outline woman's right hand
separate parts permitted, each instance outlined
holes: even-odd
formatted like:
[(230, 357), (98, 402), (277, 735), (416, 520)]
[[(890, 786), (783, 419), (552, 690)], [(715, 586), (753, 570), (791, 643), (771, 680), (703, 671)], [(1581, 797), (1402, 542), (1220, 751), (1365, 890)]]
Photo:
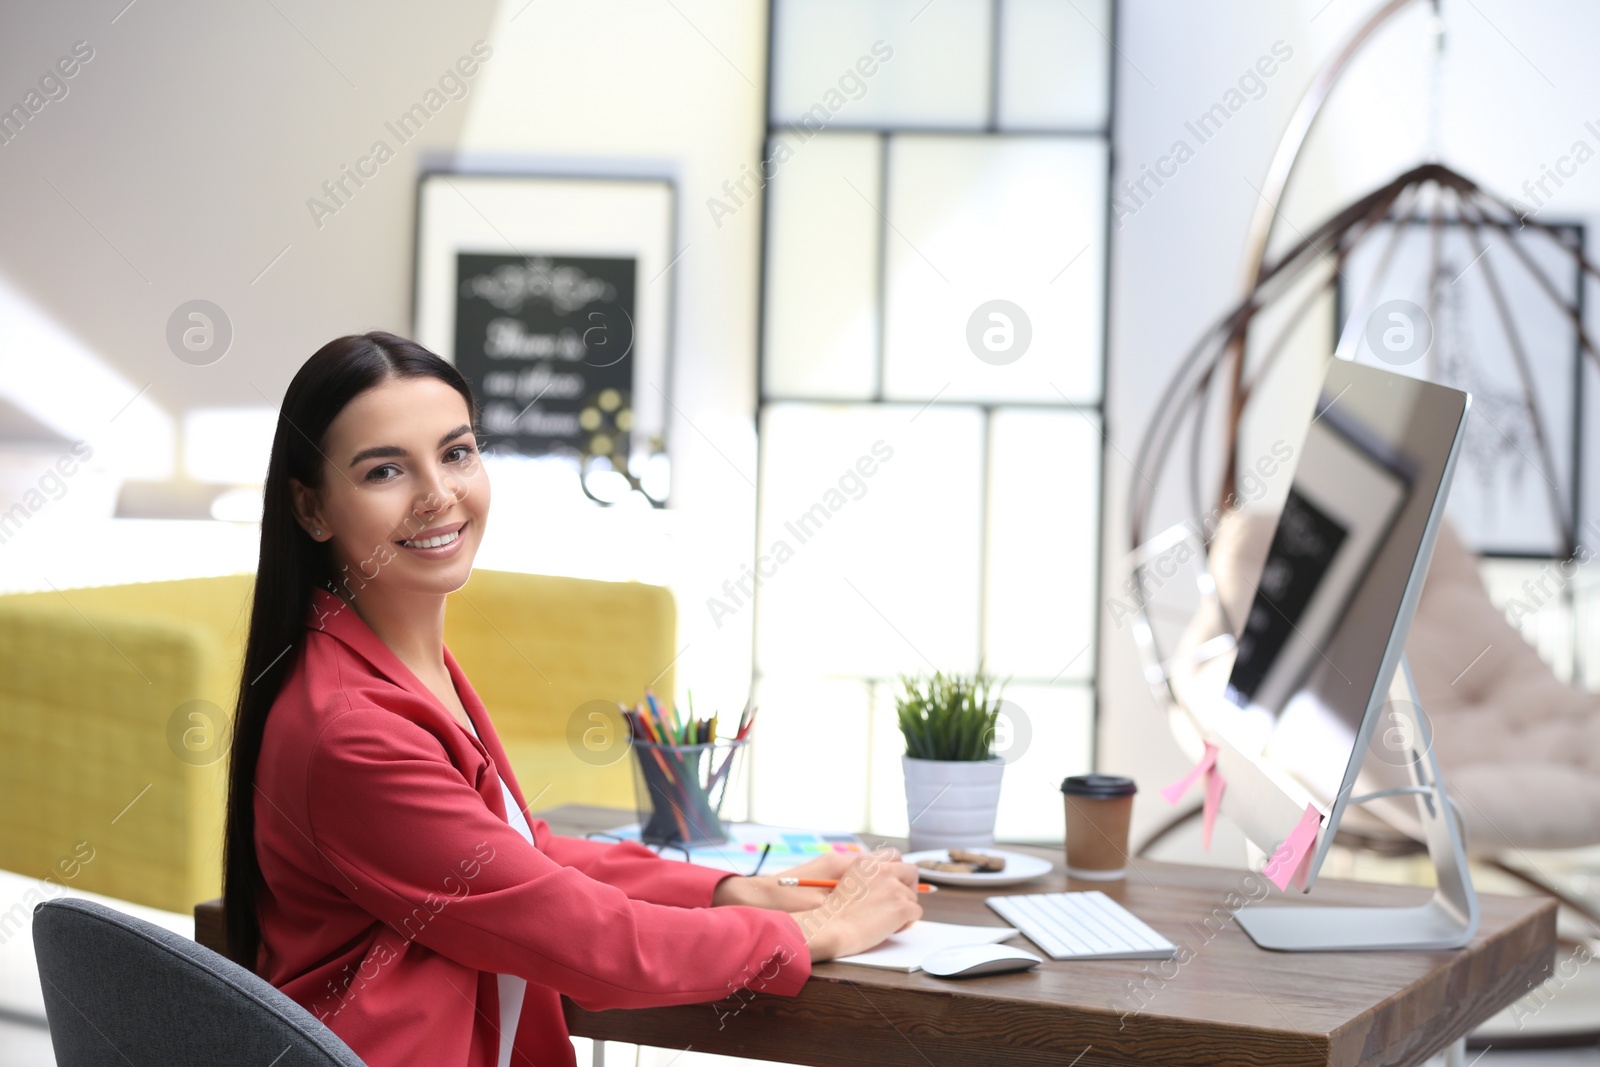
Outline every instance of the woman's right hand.
[(809, 945), (812, 963), (867, 951), (922, 916), (915, 866), (900, 860), (898, 850), (886, 847), (857, 858), (838, 879), (838, 883), (817, 908), (794, 915)]

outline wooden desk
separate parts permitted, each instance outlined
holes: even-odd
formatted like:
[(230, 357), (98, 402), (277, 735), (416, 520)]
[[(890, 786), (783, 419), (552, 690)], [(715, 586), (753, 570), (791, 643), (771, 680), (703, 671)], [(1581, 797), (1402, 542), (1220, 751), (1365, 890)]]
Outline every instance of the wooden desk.
[[(1556, 902), (1548, 898), (1481, 895), (1481, 927), (1469, 948), (1453, 952), (1279, 953), (1258, 949), (1228, 916), (1228, 894), (1261, 897), (1243, 871), (1139, 861), (1122, 884), (1067, 880), (1057, 850), (1006, 845), (1056, 861), (1052, 874), (1022, 885), (991, 891), (946, 887), (922, 900), (925, 918), (977, 925), (1007, 926), (982, 900), (986, 894), (1100, 888), (1193, 956), (1181, 965), (1174, 961), (1054, 961), (1020, 935), (1007, 942), (1035, 950), (1046, 962), (1030, 971), (955, 981), (838, 963), (814, 964), (812, 978), (796, 998), (751, 993), (713, 1005), (590, 1012), (566, 1002), (566, 1020), (573, 1035), (826, 1067), (920, 1067), (1003, 1063), (1062, 1067), (1247, 1065), (1413, 1065), (1450, 1045), (1549, 975), (1554, 962)], [(1330, 904), (1399, 904), (1427, 899), (1426, 889), (1319, 880), (1311, 897)], [(558, 833), (577, 835), (631, 821), (635, 813), (567, 805), (538, 813)], [(1265, 904), (1289, 897), (1272, 888)], [(870, 838), (902, 848), (903, 840)]]
[[(1031, 971), (954, 981), (838, 963), (817, 964), (801, 995), (788, 997), (748, 992), (716, 1004), (589, 1012), (566, 1000), (566, 1022), (575, 1036), (827, 1067), (870, 1067), (1011, 1064), (1086, 1067), (1180, 1065), (1184, 1067), (1415, 1065), (1450, 1045), (1551, 973), (1556, 949), (1555, 902), (1549, 898), (1482, 895), (1480, 930), (1468, 949), (1450, 952), (1273, 953), (1258, 949), (1229, 917), (1229, 895), (1261, 898), (1249, 872), (1138, 861), (1123, 883), (1091, 883), (1066, 879), (1056, 850), (1006, 845), (1050, 858), (1058, 864), (1052, 874), (998, 893), (1101, 888), (1180, 947), (1179, 961), (1046, 961)], [(983, 890), (946, 887), (923, 898), (925, 918), (976, 925), (1007, 925), (983, 903)], [(1417, 888), (1319, 880), (1312, 895), (1318, 903), (1393, 904), (1418, 902), (1428, 894)], [(558, 833), (576, 835), (632, 821), (634, 812), (566, 805), (537, 813)], [(212, 901), (197, 908), (197, 936), (204, 944), (221, 926)], [(1261, 907), (1289, 898), (1273, 889)], [(1008, 942), (1039, 950), (1020, 935)]]

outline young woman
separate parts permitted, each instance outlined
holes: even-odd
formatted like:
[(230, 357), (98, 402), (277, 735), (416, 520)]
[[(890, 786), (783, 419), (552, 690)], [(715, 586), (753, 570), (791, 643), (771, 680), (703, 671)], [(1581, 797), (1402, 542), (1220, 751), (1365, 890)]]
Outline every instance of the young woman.
[(318, 1016), (371, 1066), (486, 1067), (575, 1062), (558, 997), (563, 993), (587, 1009), (704, 1003), (738, 1005), (751, 991), (796, 995), (815, 961), (865, 950), (921, 916), (914, 869), (889, 848), (864, 857), (825, 856), (785, 873), (842, 880), (835, 890), (779, 887), (774, 876), (747, 878), (660, 857), (637, 843), (606, 844), (552, 834), (544, 820), (532, 819), (488, 714), (442, 639), (447, 594), (465, 584), (487, 521), (491, 491), (475, 445), (476, 404), (467, 384), (451, 364), (398, 335), (376, 332), (337, 338), (315, 353), (296, 374), (284, 399), (265, 483), (261, 549), (231, 755), (224, 890), (230, 952)]

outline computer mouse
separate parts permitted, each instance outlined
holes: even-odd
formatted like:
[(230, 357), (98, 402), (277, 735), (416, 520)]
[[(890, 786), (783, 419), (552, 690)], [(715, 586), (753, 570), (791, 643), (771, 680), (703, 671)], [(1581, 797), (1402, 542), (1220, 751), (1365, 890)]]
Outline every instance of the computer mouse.
[(1028, 969), (1042, 963), (1042, 958), (1022, 948), (1000, 944), (981, 944), (943, 948), (932, 953), (921, 963), (922, 970), (936, 977), (949, 978), (967, 977)]

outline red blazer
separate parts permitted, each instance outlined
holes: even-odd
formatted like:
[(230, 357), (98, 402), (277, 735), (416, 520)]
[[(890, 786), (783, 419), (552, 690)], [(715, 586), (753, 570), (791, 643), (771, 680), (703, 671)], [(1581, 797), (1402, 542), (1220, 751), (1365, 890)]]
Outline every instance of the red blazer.
[(589, 1010), (705, 1003), (707, 1024), (721, 1024), (753, 991), (795, 996), (811, 974), (809, 951), (798, 924), (789, 913), (747, 906), (710, 907), (714, 887), (729, 873), (660, 857), (638, 843), (604, 843), (552, 834), (545, 820), (529, 817), (533, 846), (507, 823), (497, 770), (526, 814), (527, 804), (483, 705), (447, 648), (443, 659), (482, 742), (460, 724), (343, 600), (319, 587), (298, 658), (269, 715), (256, 774), (255, 847), (265, 880), (257, 972), (317, 1016), (371, 1066), (496, 1067), (499, 1039), (498, 972), (517, 974), (528, 982), (514, 1043), (513, 1065), (574, 1065), (560, 994)]

